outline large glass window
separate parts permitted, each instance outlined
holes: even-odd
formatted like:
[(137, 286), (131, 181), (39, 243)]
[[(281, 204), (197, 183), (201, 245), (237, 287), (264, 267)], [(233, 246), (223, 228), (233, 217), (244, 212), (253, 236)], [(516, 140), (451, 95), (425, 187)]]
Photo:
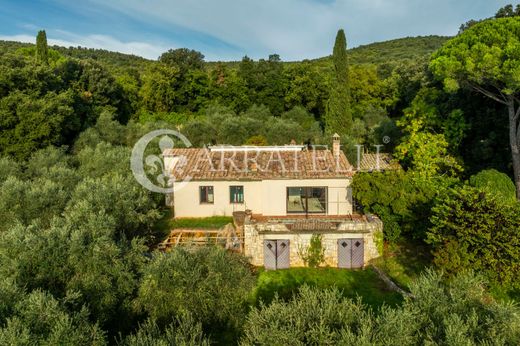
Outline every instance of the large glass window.
[(244, 201), (244, 187), (242, 186), (230, 186), (230, 203), (243, 203)]
[(200, 195), (200, 203), (214, 203), (214, 191), (213, 186), (200, 186), (200, 191), (199, 189)]
[(305, 213), (306, 208), (305, 207), (305, 188), (301, 187), (287, 187), (287, 213)]
[(287, 187), (287, 213), (326, 213), (327, 209), (327, 187)]

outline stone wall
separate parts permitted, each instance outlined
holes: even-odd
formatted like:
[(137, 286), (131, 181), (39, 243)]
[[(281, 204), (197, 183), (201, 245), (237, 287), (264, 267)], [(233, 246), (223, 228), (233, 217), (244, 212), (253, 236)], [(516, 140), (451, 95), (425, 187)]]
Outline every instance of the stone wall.
[(313, 234), (322, 234), (322, 243), (325, 250), (325, 262), (323, 266), (337, 267), (338, 261), (337, 257), (338, 251), (338, 239), (352, 239), (356, 238), (364, 240), (364, 261), (365, 265), (371, 260), (380, 256), (377, 244), (378, 233), (382, 232), (382, 222), (376, 218), (372, 218), (370, 221), (358, 222), (350, 221), (339, 224), (336, 230), (316, 231), (292, 231), (287, 228), (286, 224), (282, 223), (251, 223), (246, 220), (244, 226), (244, 255), (250, 259), (251, 264), (258, 266), (264, 266), (264, 240), (273, 240), (280, 239), (289, 240), (290, 254), (290, 263), (291, 267), (306, 266), (301, 257), (302, 250), (307, 249)]

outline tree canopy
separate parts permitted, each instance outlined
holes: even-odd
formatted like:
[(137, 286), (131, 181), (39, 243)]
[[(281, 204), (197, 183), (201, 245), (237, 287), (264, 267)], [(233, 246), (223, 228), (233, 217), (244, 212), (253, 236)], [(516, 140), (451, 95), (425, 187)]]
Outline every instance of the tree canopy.
[(517, 198), (520, 199), (520, 135), (519, 131), (520, 115), (520, 20), (519, 16), (507, 18), (491, 19), (474, 25), (453, 39), (449, 41), (437, 52), (433, 56), (430, 65), (431, 70), (438, 78), (442, 79), (447, 90), (454, 91), (460, 86), (468, 87), (507, 107), (508, 115), (509, 136), (515, 181), (517, 189)]

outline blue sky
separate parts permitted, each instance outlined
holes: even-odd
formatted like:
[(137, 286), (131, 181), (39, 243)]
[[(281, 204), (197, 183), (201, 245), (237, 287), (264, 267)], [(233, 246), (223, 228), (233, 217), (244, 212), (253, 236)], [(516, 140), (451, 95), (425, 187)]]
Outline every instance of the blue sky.
[(0, 39), (33, 42), (38, 29), (45, 29), (50, 44), (99, 48), (134, 54), (154, 59), (170, 48), (187, 47), (201, 51), (208, 60), (238, 60), (245, 55), (258, 59), (277, 52), (283, 60), (297, 60), (320, 57), (330, 54), (337, 28), (345, 28), (349, 47), (408, 36), (429, 35), (455, 35), (461, 23), (468, 20), (489, 17), (511, 0), (247, 0), (81, 0), (0, 0)]

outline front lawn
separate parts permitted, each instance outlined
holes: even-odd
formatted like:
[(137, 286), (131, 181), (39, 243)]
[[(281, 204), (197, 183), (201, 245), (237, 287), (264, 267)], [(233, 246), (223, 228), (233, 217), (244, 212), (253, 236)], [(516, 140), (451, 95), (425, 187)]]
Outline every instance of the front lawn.
[(431, 265), (431, 255), (429, 249), (423, 245), (413, 243), (409, 241), (400, 241), (402, 242), (391, 244), (385, 244), (383, 256), (370, 262), (385, 272), (397, 285), (406, 290), (409, 286), (409, 284), (419, 276), (421, 272)]
[(260, 269), (254, 295), (255, 305), (262, 301), (268, 303), (273, 299), (276, 293), (281, 299), (289, 299), (297, 290), (301, 285), (305, 284), (323, 289), (334, 287), (334, 286), (342, 290), (344, 297), (353, 298), (361, 297), (363, 302), (369, 306), (376, 308), (380, 307), (384, 304), (392, 306), (400, 304), (403, 298), (399, 293), (388, 290), (385, 284), (372, 269), (358, 270), (348, 270), (333, 268), (293, 268), (284, 270), (268, 271)]

